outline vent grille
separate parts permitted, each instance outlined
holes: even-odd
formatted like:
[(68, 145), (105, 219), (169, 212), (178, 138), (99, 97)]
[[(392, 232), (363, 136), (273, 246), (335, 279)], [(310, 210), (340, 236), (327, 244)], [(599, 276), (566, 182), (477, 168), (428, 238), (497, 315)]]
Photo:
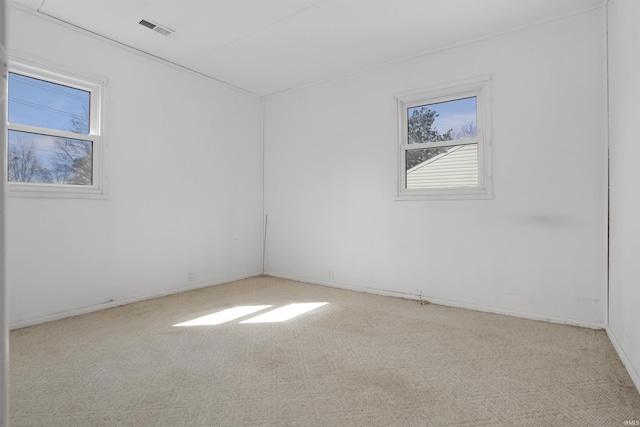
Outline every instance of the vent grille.
[(171, 30), (158, 26), (156, 26), (153, 30), (165, 36), (167, 36), (171, 34), (172, 32)]
[(168, 28), (155, 23), (148, 20), (143, 19), (139, 21), (139, 24), (143, 26), (159, 33), (165, 36), (168, 36), (174, 32), (174, 31)]

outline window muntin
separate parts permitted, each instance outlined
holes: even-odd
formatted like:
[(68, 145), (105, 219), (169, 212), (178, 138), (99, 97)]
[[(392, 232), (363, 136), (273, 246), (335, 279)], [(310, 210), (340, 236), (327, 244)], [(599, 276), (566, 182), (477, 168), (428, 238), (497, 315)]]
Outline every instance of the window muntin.
[(398, 184), (397, 199), (468, 198), (491, 198), (489, 174), (489, 161), (487, 141), (488, 129), (486, 125), (488, 89), (488, 78), (474, 83), (468, 83), (430, 91), (415, 93), (397, 98), (398, 104), (400, 135), (398, 161)]
[(21, 61), (14, 61), (9, 64), (8, 83), (8, 118), (7, 175), (10, 195), (57, 197), (73, 197), (77, 195), (103, 195), (101, 119), (102, 87), (101, 83), (66, 75)]

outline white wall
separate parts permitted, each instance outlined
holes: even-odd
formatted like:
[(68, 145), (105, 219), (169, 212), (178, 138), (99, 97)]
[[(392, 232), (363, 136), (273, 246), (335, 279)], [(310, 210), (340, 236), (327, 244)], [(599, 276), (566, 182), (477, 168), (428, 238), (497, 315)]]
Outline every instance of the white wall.
[(637, 49), (637, 42), (640, 38), (640, 28), (637, 23), (640, 18), (640, 2), (633, 0), (612, 0), (609, 4), (609, 43), (610, 165), (610, 303), (609, 334), (636, 385), (640, 390), (640, 262), (640, 199), (638, 195), (640, 147), (638, 132), (640, 85), (638, 74), (640, 67), (640, 54)]
[[(6, 178), (2, 177), (0, 181), (0, 427), (6, 427), (9, 421), (8, 410), (8, 393), (9, 325), (7, 294), (5, 279), (5, 194)], [(6, 117), (6, 66), (7, 62), (6, 53), (6, 4), (4, 0), (0, 0), (0, 117)], [(0, 146), (4, 147), (6, 142), (6, 125), (4, 120), (0, 120)], [(4, 170), (4, 155), (0, 163), (0, 170)]]
[[(11, 324), (17, 326), (118, 303), (259, 274), (261, 270), (261, 108), (259, 99), (12, 7), (9, 31), (10, 51), (82, 74), (105, 76), (108, 80), (104, 140), (108, 147), (107, 161), (110, 196), (105, 200), (33, 199), (12, 197), (8, 201), (7, 258)], [(196, 281), (188, 281), (189, 270), (195, 273)]]
[[(606, 150), (603, 10), (598, 9), (565, 19), (401, 62), (322, 84), (267, 98), (265, 114), (265, 211), (268, 215), (266, 273), (340, 287), (415, 297), (419, 295), (437, 302), (597, 327), (604, 327), (606, 284)], [(492, 77), (494, 199), (469, 201), (393, 201), (397, 134), (395, 94), (491, 73)]]

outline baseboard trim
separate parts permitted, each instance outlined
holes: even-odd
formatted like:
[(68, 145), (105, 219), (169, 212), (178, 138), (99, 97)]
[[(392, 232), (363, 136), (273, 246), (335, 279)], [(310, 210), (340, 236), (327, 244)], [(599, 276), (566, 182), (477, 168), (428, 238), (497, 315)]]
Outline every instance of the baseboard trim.
[(622, 347), (615, 334), (611, 329), (609, 325), (605, 329), (608, 336), (613, 346), (616, 351), (633, 382), (639, 393), (640, 391), (640, 373), (636, 369)]
[(297, 281), (352, 291), (368, 293), (384, 296), (389, 296), (415, 300), (422, 299), (434, 304), (458, 308), (504, 315), (532, 320), (583, 327), (590, 329), (605, 329), (604, 323), (593, 322), (547, 315), (536, 313), (526, 312), (476, 304), (453, 300), (437, 298), (431, 298), (426, 295), (419, 295), (374, 288), (350, 285), (336, 282), (324, 281), (302, 277), (276, 274), (276, 273), (265, 272), (265, 275), (284, 279)]
[(109, 301), (102, 303), (91, 305), (69, 310), (62, 311), (18, 321), (10, 323), (9, 328), (12, 330), (49, 322), (62, 319), (129, 304), (152, 299), (181, 293), (204, 288), (223, 284), (253, 277), (261, 276), (262, 272), (256, 272), (251, 274), (217, 280), (213, 282), (209, 282), (186, 286), (166, 291), (141, 295)]
[[(142, 301), (172, 295), (263, 275), (261, 271), (246, 275), (226, 278), (211, 282), (177, 288), (172, 290), (109, 301), (102, 303), (54, 313), (13, 322), (9, 326), (12, 330), (57, 320)], [(446, 299), (432, 298), (423, 294), (422, 299), (434, 304), (504, 315), (532, 320), (544, 321), (552, 323), (564, 324), (594, 329), (606, 329), (610, 339), (614, 334), (604, 324), (560, 317), (500, 308)], [(317, 280), (299, 276), (287, 275), (265, 272), (267, 276), (325, 286), (339, 289), (414, 300), (420, 300), (420, 295), (367, 287), (350, 285), (338, 282)], [(612, 338), (615, 347), (629, 371), (632, 366), (622, 351), (618, 343)], [(640, 379), (634, 369), (634, 374), (630, 373), (636, 385), (639, 389)]]

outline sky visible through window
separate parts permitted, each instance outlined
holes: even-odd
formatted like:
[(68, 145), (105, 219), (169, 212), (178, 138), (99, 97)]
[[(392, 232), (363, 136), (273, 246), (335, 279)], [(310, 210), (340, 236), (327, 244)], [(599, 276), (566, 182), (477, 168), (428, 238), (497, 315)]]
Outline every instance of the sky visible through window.
[(9, 123), (14, 123), (85, 134), (89, 134), (89, 117), (90, 93), (82, 90), (33, 78), (15, 73), (9, 73), (8, 79), (9, 83), (8, 116)]
[(411, 117), (414, 112), (425, 106), (431, 110), (436, 112), (437, 116), (434, 120), (432, 125), (432, 129), (437, 130), (441, 135), (452, 129), (454, 134), (463, 133), (464, 128), (470, 125), (475, 129), (477, 125), (477, 112), (476, 97), (467, 98), (413, 107), (408, 109), (408, 116)]
[[(26, 76), (18, 73), (10, 72), (8, 76), (8, 121), (10, 125), (24, 125), (37, 127), (34, 133), (10, 128), (8, 134), (8, 150), (7, 163), (8, 181), (13, 182), (22, 182), (54, 184), (91, 185), (93, 181), (93, 144), (91, 140), (82, 139), (82, 135), (88, 135), (90, 131), (90, 102), (91, 92)], [(48, 134), (48, 129), (76, 133), (78, 138), (64, 138)]]

